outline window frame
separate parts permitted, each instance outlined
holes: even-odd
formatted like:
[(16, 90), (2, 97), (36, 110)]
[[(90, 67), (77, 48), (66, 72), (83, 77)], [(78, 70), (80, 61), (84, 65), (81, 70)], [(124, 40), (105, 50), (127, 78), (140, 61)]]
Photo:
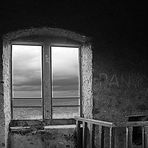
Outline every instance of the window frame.
[[(37, 46), (41, 46), (42, 64), (42, 84), (48, 79), (49, 81), (49, 86), (48, 84), (49, 89), (47, 89), (49, 93), (48, 96), (48, 98), (45, 98), (46, 91), (44, 87), (46, 86), (44, 85), (42, 85), (42, 104), (41, 109), (42, 107), (42, 119), (38, 119), (41, 121), (45, 121), (49, 120), (50, 122), (50, 124), (55, 124), (57, 123), (53, 121), (59, 120), (60, 121), (73, 120), (73, 118), (67, 118), (53, 119), (52, 116), (53, 116), (52, 109), (53, 104), (52, 103), (52, 69), (51, 64), (52, 66), (51, 55), (51, 48), (54, 47), (63, 47), (78, 48), (78, 52), (79, 72), (79, 95), (80, 99), (79, 112), (79, 116), (82, 117), (82, 87), (81, 64), (81, 46), (80, 44), (72, 43), (72, 44), (68, 42), (66, 43), (58, 42), (57, 40), (54, 44), (54, 41), (51, 41), (47, 40), (43, 42), (37, 41), (38, 42), (18, 41), (12, 41), (10, 45), (11, 45), (11, 58), (10, 64), (11, 62), (11, 71), (10, 69), (11, 74), (11, 78), (10, 84), (11, 82), (11, 120), (21, 120), (19, 119), (14, 119), (13, 116), (13, 109), (12, 98), (13, 100), (12, 91), (13, 91), (12, 88), (12, 45), (20, 45)], [(45, 77), (46, 70), (45, 66), (49, 66), (49, 70), (50, 70), (47, 76)], [(48, 54), (48, 59), (49, 64), (47, 64), (45, 63), (46, 59), (46, 54)], [(39, 120), (37, 119), (23, 119), (24, 121), (33, 120)], [(49, 77), (49, 79), (47, 78)]]

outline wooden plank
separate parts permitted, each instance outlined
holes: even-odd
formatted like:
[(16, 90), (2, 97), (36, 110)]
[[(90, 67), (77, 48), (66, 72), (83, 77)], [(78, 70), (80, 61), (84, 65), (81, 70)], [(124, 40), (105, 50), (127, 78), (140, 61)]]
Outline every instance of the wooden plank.
[(145, 148), (147, 148), (148, 146), (148, 126), (143, 127), (145, 128)]
[(90, 138), (89, 140), (91, 141), (88, 143), (90, 143), (90, 147), (88, 148), (93, 148), (93, 139), (94, 141), (93, 136), (93, 124), (90, 124), (90, 130), (89, 128)]
[(128, 127), (126, 127), (126, 148), (128, 148), (128, 139), (129, 135), (128, 137), (129, 131)]
[(66, 100), (64, 99), (72, 100), (70, 99), (75, 100), (79, 100), (81, 98), (79, 97), (57, 97), (55, 98), (51, 98), (55, 100), (58, 99), (63, 99)]
[(24, 38), (23, 40), (13, 41), (11, 41), (11, 45), (23, 45), (36, 46), (42, 46), (42, 42), (38, 41), (34, 41), (34, 43), (31, 39), (31, 41), (29, 40), (28, 42), (28, 38), (26, 42)]
[(16, 142), (14, 137), (14, 133), (13, 135), (9, 130), (8, 137), (7, 145), (8, 143), (7, 148), (15, 148), (15, 144)]
[(71, 125), (76, 124), (76, 121), (72, 118), (67, 119), (69, 120), (65, 119), (56, 119), (48, 120), (44, 120), (44, 124), (47, 125)]
[(99, 125), (100, 125), (108, 127), (129, 127), (144, 126), (148, 126), (148, 121), (143, 121), (129, 122), (115, 122), (117, 123), (111, 122), (103, 121), (91, 119), (88, 119), (80, 117), (75, 117), (76, 120), (83, 121), (94, 124)]
[(79, 87), (80, 101), (80, 117), (83, 117), (83, 110), (82, 97), (82, 86), (83, 82), (82, 77), (82, 63), (81, 59), (82, 61), (81, 47), (79, 47)]
[(16, 127), (10, 127), (10, 130), (11, 132), (16, 131), (20, 131), (32, 128), (29, 126), (24, 127), (22, 126), (18, 126)]
[(80, 107), (80, 105), (54, 105), (51, 107)]
[(42, 106), (13, 106), (13, 108), (42, 108)]
[(79, 117), (75, 117), (75, 119), (83, 122), (84, 121), (89, 123), (103, 126), (110, 127), (114, 126), (115, 125), (111, 122), (103, 121), (91, 119), (88, 119)]
[[(94, 124), (94, 126), (99, 125), (99, 147), (102, 148), (104, 146), (103, 143), (102, 139), (104, 139), (103, 136), (104, 135), (103, 132), (103, 127), (110, 127), (110, 148), (116, 147), (115, 146), (115, 138), (114, 140), (115, 136), (115, 126), (116, 128), (118, 124), (119, 126), (117, 127), (126, 127), (126, 148), (133, 148), (133, 127), (141, 126), (142, 128), (142, 148), (146, 148), (147, 147), (146, 128), (147, 126), (145, 125), (148, 125), (148, 121), (129, 122), (114, 123), (110, 122), (96, 120), (92, 119), (88, 119), (79, 117), (75, 117), (76, 121), (82, 121), (84, 123)], [(83, 133), (83, 135), (84, 135), (86, 134)], [(84, 132), (86, 130), (82, 131)], [(84, 139), (85, 137), (83, 136), (83, 137)], [(129, 125), (131, 126), (126, 126)], [(84, 140), (83, 142), (85, 142)]]
[(104, 136), (103, 127), (101, 126), (99, 126), (99, 148), (103, 148), (104, 142)]
[(132, 141), (133, 133), (133, 127), (128, 127), (128, 133), (129, 131), (128, 135), (128, 139), (129, 143), (128, 144), (129, 148), (133, 148), (133, 141), (132, 143), (133, 139)]
[(145, 127), (143, 125), (142, 130), (142, 148), (145, 148)]
[(20, 99), (25, 100), (30, 100), (35, 99), (36, 100), (40, 99), (41, 100), (43, 98), (12, 98), (12, 100), (22, 100)]
[(87, 123), (85, 122), (83, 122), (83, 131), (82, 144), (82, 148), (86, 148), (86, 143), (87, 145), (86, 141), (87, 143), (86, 139), (87, 141)]
[(138, 121), (134, 122), (117, 122), (113, 124), (115, 127), (130, 127), (143, 126), (148, 126), (148, 121)]
[(11, 120), (10, 125), (10, 127), (21, 126), (34, 126), (39, 125), (43, 126), (54, 125), (75, 125), (76, 123), (76, 121), (75, 120), (71, 118), (71, 119), (66, 120), (68, 119), (52, 119), (52, 123), (51, 120), (45, 120), (43, 121), (42, 119), (38, 120), (35, 119), (31, 120), (33, 119), (28, 120), (30, 119), (26, 120), (28, 119), (24, 120)]
[(78, 121), (76, 121), (76, 132), (77, 144), (77, 148), (81, 148), (81, 143), (80, 130), (80, 122)]
[(52, 88), (51, 84), (52, 86), (51, 75), (51, 49), (50, 51), (49, 46), (48, 44), (44, 44), (43, 51), (43, 74), (44, 72), (43, 77), (43, 85), (44, 83), (43, 90), (43, 95), (44, 111), (44, 119), (51, 119), (52, 117), (52, 98), (51, 100), (52, 94), (51, 95), (52, 89)]
[[(10, 102), (11, 108), (11, 119), (15, 118), (14, 117), (13, 112), (13, 100), (12, 102), (13, 94), (12, 83), (13, 85), (12, 81), (13, 83), (13, 75), (12, 71), (13, 73), (12, 68), (13, 62), (12, 58), (13, 54), (12, 56), (12, 49), (13, 51), (12, 46), (11, 44), (10, 57), (10, 61), (9, 59), (10, 65), (10, 75), (11, 73), (10, 78), (10, 87), (11, 85), (10, 92), (11, 97), (10, 95), (11, 98)], [(4, 54), (4, 53), (3, 52), (3, 54)]]
[(15, 148), (14, 145), (14, 136), (10, 131), (10, 129), (8, 133), (8, 138), (6, 142), (7, 142), (7, 146), (5, 147), (10, 148)]
[(111, 127), (110, 130), (109, 134), (110, 132), (109, 136), (110, 134), (110, 148), (114, 148), (115, 146), (115, 128)]

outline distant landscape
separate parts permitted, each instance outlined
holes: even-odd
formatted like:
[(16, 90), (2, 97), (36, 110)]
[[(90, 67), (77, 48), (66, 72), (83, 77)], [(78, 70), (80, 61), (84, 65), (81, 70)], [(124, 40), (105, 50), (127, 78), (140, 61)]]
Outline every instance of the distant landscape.
[[(40, 108), (14, 108), (13, 111), (14, 119), (42, 119), (42, 107)], [(73, 118), (74, 116), (78, 116), (80, 111), (79, 112), (79, 107), (54, 107), (52, 108), (53, 114), (53, 118)], [(53, 99), (53, 105), (77, 105), (81, 104), (79, 102), (79, 98), (77, 97), (71, 97), (67, 98), (66, 96), (66, 99), (62, 99), (56, 98)], [(32, 104), (33, 102), (31, 104), (31, 100), (30, 102), (30, 106), (38, 106), (40, 105), (41, 107), (41, 103)], [(21, 104), (19, 100), (17, 104), (17, 102), (15, 99), (15, 104), (16, 106), (20, 106)], [(24, 99), (20, 99), (18, 99), (23, 101), (21, 102), (25, 102)]]

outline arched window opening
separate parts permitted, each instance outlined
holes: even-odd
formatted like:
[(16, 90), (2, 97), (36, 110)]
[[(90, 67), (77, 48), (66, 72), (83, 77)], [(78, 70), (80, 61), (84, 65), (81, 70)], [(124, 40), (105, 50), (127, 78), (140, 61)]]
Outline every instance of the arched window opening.
[(3, 41), (3, 69), (4, 89), (5, 111), (5, 121), (7, 126), (10, 122), (10, 126), (17, 125), (31, 125), (35, 122), (31, 122), (37, 120), (45, 123), (43, 125), (56, 124), (70, 124), (75, 123), (74, 116), (88, 117), (92, 117), (92, 109), (93, 105), (92, 100), (92, 52), (91, 48), (90, 39), (86, 37), (76, 33), (60, 29), (54, 28), (35, 28), (33, 29), (28, 29), (6, 34)]

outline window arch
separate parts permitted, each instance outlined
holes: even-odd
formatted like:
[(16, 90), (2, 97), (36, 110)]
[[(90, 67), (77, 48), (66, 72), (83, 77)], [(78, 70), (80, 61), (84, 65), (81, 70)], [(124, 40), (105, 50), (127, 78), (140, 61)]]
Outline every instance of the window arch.
[[(93, 104), (92, 99), (92, 54), (90, 40), (89, 38), (73, 32), (61, 29), (53, 28), (35, 28), (31, 29), (28, 29), (15, 32), (9, 33), (4, 36), (3, 49), (3, 62), (4, 70), (3, 68), (4, 87), (5, 111), (7, 113), (6, 122), (15, 121), (13, 113), (13, 107), (16, 102), (14, 104), (13, 91), (13, 74), (12, 67), (14, 66), (12, 57), (13, 55), (13, 48), (19, 46), (28, 46), (40, 47), (42, 53), (40, 53), (42, 61), (41, 63), (42, 71), (42, 89), (43, 97), (42, 110), (43, 116), (42, 120), (48, 120), (54, 124), (53, 115), (53, 101), (52, 97), (53, 92), (52, 87), (53, 89), (52, 83), (53, 85), (52, 78), (52, 73), (50, 72), (52, 68), (52, 60), (53, 54), (52, 50), (60, 47), (62, 49), (74, 49), (79, 50), (78, 56), (79, 68), (79, 83), (78, 85), (80, 94), (79, 92), (80, 103), (75, 105), (69, 105), (69, 107), (80, 106), (80, 111), (79, 116), (83, 116), (88, 117), (92, 116), (92, 108)], [(51, 64), (45, 64), (49, 62)], [(18, 119), (20, 118), (15, 118)]]

